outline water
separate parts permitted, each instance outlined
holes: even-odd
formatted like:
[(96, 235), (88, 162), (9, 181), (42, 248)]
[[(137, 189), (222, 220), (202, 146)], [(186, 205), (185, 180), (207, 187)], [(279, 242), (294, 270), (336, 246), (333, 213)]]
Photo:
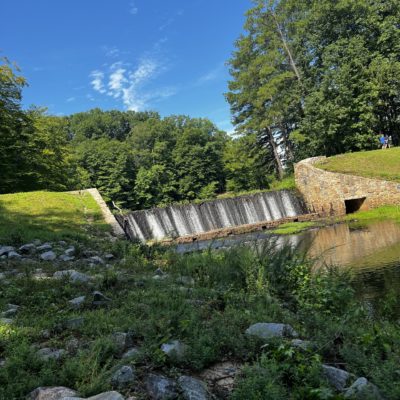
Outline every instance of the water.
[(308, 257), (313, 259), (317, 268), (327, 265), (334, 265), (352, 268), (355, 273), (355, 284), (358, 292), (366, 301), (373, 301), (380, 298), (385, 294), (392, 290), (400, 292), (400, 225), (392, 221), (374, 222), (365, 227), (355, 227), (351, 224), (344, 223), (326, 227), (313, 229), (294, 235), (280, 236), (272, 235), (267, 232), (259, 232), (232, 236), (221, 239), (182, 244), (176, 245), (176, 250), (181, 253), (191, 251), (202, 250), (210, 248), (226, 248), (240, 244), (246, 244), (253, 245), (273, 238), (278, 246), (289, 244), (295, 248), (306, 253)]
[(138, 239), (144, 241), (194, 235), (214, 230), (255, 223), (276, 220), (281, 218), (298, 216), (305, 213), (304, 207), (294, 192), (285, 190), (281, 191), (261, 193), (233, 198), (210, 201), (198, 204), (180, 205), (174, 205), (164, 208), (156, 208), (149, 210), (134, 211), (124, 216), (116, 216), (129, 235), (131, 239)]

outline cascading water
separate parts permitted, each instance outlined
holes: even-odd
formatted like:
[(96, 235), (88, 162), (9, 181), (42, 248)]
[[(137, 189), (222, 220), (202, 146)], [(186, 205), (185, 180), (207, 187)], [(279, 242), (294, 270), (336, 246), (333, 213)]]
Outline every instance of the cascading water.
[(180, 205), (173, 205), (163, 208), (135, 211), (123, 216), (116, 217), (131, 238), (136, 238), (143, 241), (152, 240), (160, 240), (173, 237), (180, 237), (199, 234), (213, 230), (249, 224), (272, 221), (283, 218), (294, 217), (305, 213), (304, 208), (295, 194), (290, 191), (285, 190), (273, 192), (267, 192), (233, 198), (209, 201), (198, 204)]

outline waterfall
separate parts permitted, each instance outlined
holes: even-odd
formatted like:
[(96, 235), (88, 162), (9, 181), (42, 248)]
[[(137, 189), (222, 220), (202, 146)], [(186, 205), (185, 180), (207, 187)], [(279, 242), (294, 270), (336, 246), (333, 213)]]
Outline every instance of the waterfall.
[(213, 230), (280, 219), (304, 214), (305, 210), (295, 193), (287, 190), (268, 192), (204, 202), (199, 204), (173, 205), (163, 208), (134, 211), (124, 216), (118, 216), (119, 223), (124, 224), (130, 237), (138, 239), (142, 241), (155, 240), (193, 235)]

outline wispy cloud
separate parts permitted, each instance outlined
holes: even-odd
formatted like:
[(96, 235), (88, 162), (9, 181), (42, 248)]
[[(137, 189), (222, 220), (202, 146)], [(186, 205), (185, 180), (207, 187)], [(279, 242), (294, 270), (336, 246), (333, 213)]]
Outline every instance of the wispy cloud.
[(197, 85), (201, 85), (217, 79), (223, 74), (224, 70), (224, 64), (222, 63), (220, 64), (219, 64), (213, 69), (209, 71), (200, 77), (197, 81)]
[(173, 87), (165, 87), (154, 90), (145, 89), (147, 85), (164, 70), (163, 65), (156, 60), (148, 56), (142, 58), (138, 63), (135, 68), (130, 68), (130, 65), (119, 61), (111, 65), (105, 72), (98, 70), (93, 71), (90, 75), (92, 79), (91, 83), (94, 90), (102, 94), (106, 94), (116, 99), (120, 99), (128, 110), (132, 110), (136, 111), (144, 109), (150, 102), (156, 102), (171, 96), (177, 92)]
[(66, 99), (66, 102), (72, 102), (76, 100), (76, 98), (74, 97), (70, 97)]
[(170, 17), (163, 22), (159, 27), (159, 31), (163, 31), (164, 30), (168, 27), (173, 24), (178, 17), (180, 17), (184, 15), (184, 11), (183, 9), (179, 9), (172, 17)]
[(132, 0), (129, 4), (129, 10), (130, 14), (135, 15), (137, 14), (139, 10), (138, 11), (138, 7), (137, 7), (135, 2), (133, 1)]
[(90, 77), (92, 78), (91, 83), (94, 90), (100, 93), (105, 93), (106, 91), (104, 87), (104, 83), (103, 82), (104, 78), (104, 74), (103, 72), (98, 70), (95, 70), (90, 73)]

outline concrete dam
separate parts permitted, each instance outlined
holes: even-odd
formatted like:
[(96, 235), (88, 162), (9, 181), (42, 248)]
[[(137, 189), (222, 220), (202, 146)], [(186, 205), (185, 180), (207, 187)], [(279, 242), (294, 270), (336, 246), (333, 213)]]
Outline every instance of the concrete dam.
[(281, 191), (260, 193), (252, 195), (239, 196), (234, 198), (220, 199), (197, 204), (177, 205), (171, 205), (164, 208), (157, 208), (135, 211), (122, 215), (115, 216), (129, 238), (143, 241), (156, 240), (163, 240), (181, 237), (195, 237), (200, 234), (245, 225), (251, 225), (291, 218), (302, 215), (306, 212), (305, 207), (294, 192), (286, 190)]

